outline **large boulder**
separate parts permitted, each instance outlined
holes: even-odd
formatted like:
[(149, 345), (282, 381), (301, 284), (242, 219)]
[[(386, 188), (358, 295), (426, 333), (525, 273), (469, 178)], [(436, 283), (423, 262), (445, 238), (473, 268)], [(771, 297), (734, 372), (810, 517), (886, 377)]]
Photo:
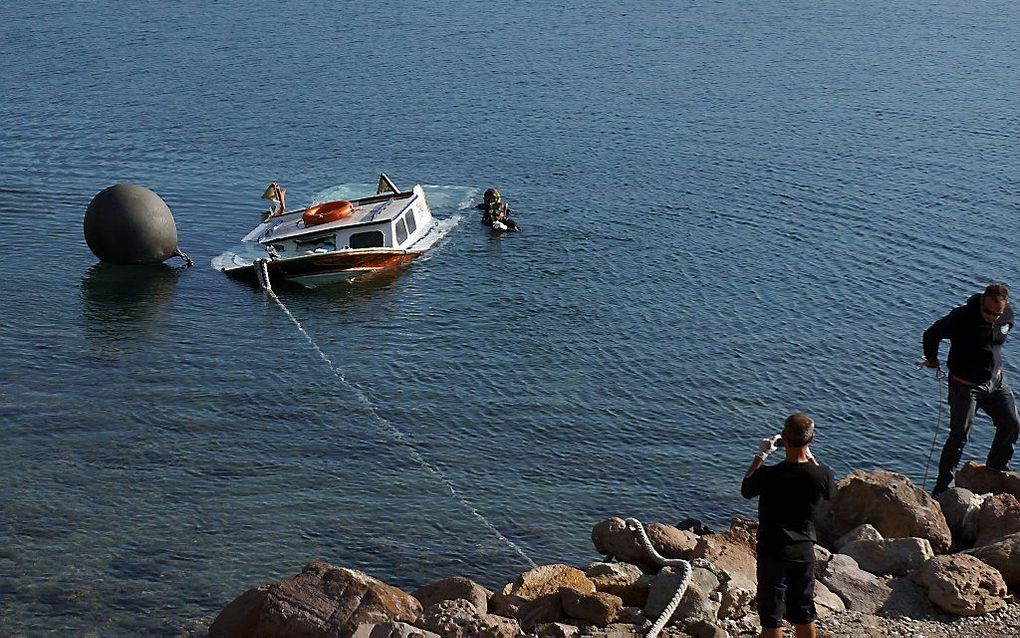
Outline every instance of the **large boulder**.
[[(599, 554), (615, 557), (617, 561), (658, 568), (658, 565), (643, 547), (636, 532), (628, 529), (626, 522), (621, 518), (613, 517), (596, 524), (592, 531), (592, 543)], [(689, 531), (658, 523), (643, 526), (652, 545), (661, 556), (668, 559), (679, 558), (687, 559), (697, 543), (697, 536)]]
[[(689, 582), (678, 606), (672, 616), (673, 620), (682, 619), (686, 621), (698, 619), (715, 620), (718, 616), (720, 601), (712, 598), (712, 594), (720, 585), (719, 579), (711, 570), (696, 566), (691, 569)], [(656, 576), (652, 584), (644, 611), (645, 615), (654, 621), (662, 614), (675, 594), (681, 581), (682, 569), (665, 566)]]
[(945, 491), (938, 496), (938, 501), (951, 532), (956, 547), (971, 547), (975, 536), (974, 515), (979, 504), (974, 493), (967, 489), (959, 487), (954, 487)]
[(1010, 471), (1006, 472), (991, 469), (984, 465), (969, 461), (955, 476), (955, 485), (969, 490), (977, 494), (991, 493), (996, 494), (1010, 494), (1020, 499), (1020, 472)]
[(913, 575), (913, 579), (927, 589), (929, 599), (942, 610), (948, 613), (961, 616), (968, 616), (993, 612), (1007, 606), (1007, 587), (998, 571), (975, 557), (965, 554), (939, 556), (929, 561)]
[(560, 564), (540, 566), (521, 575), (514, 583), (508, 584), (500, 592), (494, 593), (489, 602), (490, 612), (517, 619), (523, 628), (530, 628), (537, 624), (559, 622), (564, 616), (559, 592), (561, 588), (566, 587), (585, 593), (595, 593), (595, 585), (578, 569)]
[(823, 618), (836, 614), (842, 613), (846, 611), (846, 607), (841, 598), (830, 590), (823, 582), (815, 580), (815, 601), (817, 616)]
[(982, 546), (992, 543), (1012, 534), (1020, 531), (1020, 501), (1011, 494), (1003, 493), (991, 495), (984, 499), (976, 516), (977, 536), (973, 546)]
[(757, 558), (755, 537), (757, 528), (757, 522), (736, 518), (731, 521), (730, 530), (724, 533), (700, 536), (691, 559), (700, 559), (710, 562), (714, 568), (722, 572), (722, 578), (732, 587), (753, 591), (757, 590), (757, 579), (756, 568)]
[(517, 638), (521, 633), (519, 625), (515, 620), (492, 614), (481, 614), (469, 601), (462, 599), (439, 601), (426, 609), (418, 623), (420, 627), (438, 634), (444, 638)]
[(994, 543), (969, 550), (966, 553), (974, 556), (998, 570), (1009, 588), (1015, 593), (1020, 593), (1020, 531), (1001, 539)]
[(627, 563), (611, 563), (597, 562), (589, 565), (585, 570), (585, 574), (595, 586), (597, 591), (603, 592), (620, 597), (624, 605), (631, 606), (643, 607), (647, 600), (648, 592), (653, 576), (644, 574), (641, 569), (635, 565)]
[(951, 533), (936, 501), (901, 474), (878, 470), (869, 472), (855, 471), (837, 483), (837, 492), (831, 502), (823, 502), (818, 511), (816, 522), (820, 538), (827, 546), (854, 528), (865, 523), (871, 524), (886, 538), (902, 538), (915, 537), (927, 539), (936, 553), (948, 552), (952, 543)]
[(849, 531), (834, 542), (833, 548), (838, 553), (846, 553), (842, 551), (845, 546), (856, 541), (867, 540), (883, 540), (882, 536), (871, 524), (862, 524)]
[(336, 567), (316, 561), (308, 565), (295, 577), (273, 584), (264, 585), (247, 591), (233, 601), (217, 616), (209, 630), (210, 638), (282, 635), (303, 637), (352, 635), (360, 625), (396, 621), (414, 623), (421, 613), (421, 606), (416, 598), (359, 571)]
[(401, 622), (387, 622), (385, 623), (368, 623), (359, 625), (351, 638), (441, 638), (438, 634)]
[(413, 593), (425, 609), (433, 604), (446, 600), (465, 599), (472, 603), (480, 614), (488, 614), (488, 598), (493, 594), (489, 590), (467, 578), (459, 577), (453, 577), (440, 580), (422, 587)]
[(834, 554), (819, 579), (830, 591), (838, 596), (848, 610), (861, 612), (867, 614), (874, 614), (885, 605), (892, 594), (892, 589), (875, 575), (860, 569), (856, 562), (851, 557), (841, 554)]
[(603, 627), (615, 621), (623, 605), (621, 598), (614, 595), (598, 591), (591, 593), (581, 592), (565, 587), (560, 590), (561, 601), (564, 611), (568, 617), (583, 621), (590, 624)]
[(840, 551), (853, 558), (863, 570), (878, 575), (904, 576), (918, 568), (934, 556), (930, 543), (924, 538), (896, 538), (894, 539), (860, 540), (846, 544)]

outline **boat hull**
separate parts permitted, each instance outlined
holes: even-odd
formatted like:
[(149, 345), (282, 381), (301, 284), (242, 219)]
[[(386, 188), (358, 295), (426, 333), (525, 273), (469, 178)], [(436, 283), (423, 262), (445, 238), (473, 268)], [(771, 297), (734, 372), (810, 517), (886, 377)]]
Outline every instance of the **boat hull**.
[[(417, 257), (422, 253), (403, 250), (350, 250), (316, 254), (289, 259), (267, 260), (266, 265), (271, 282), (282, 280), (291, 281), (310, 288), (318, 286), (352, 280), (364, 275), (399, 266), (408, 263)], [(253, 265), (224, 269), (225, 274), (236, 279), (258, 283)]]

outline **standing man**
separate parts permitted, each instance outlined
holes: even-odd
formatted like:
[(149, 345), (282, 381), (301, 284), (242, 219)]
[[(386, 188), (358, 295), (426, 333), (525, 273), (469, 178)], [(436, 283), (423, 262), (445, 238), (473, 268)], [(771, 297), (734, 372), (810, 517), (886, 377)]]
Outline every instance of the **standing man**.
[[(746, 498), (759, 497), (759, 526), (757, 534), (757, 606), (762, 628), (761, 638), (781, 638), (783, 617), (793, 624), (797, 638), (811, 638), (815, 637), (814, 570), (816, 533), (813, 520), (815, 511), (821, 499), (831, 500), (834, 490), (833, 470), (816, 462), (808, 447), (814, 436), (815, 423), (807, 414), (797, 413), (786, 418), (782, 434), (762, 440), (758, 452), (742, 482), (741, 493)], [(777, 449), (780, 441), (785, 445), (785, 460), (773, 466), (764, 466), (765, 459)]]
[(1001, 348), (1012, 329), (1014, 320), (1013, 310), (1008, 301), (1008, 288), (1002, 284), (990, 284), (983, 293), (971, 296), (965, 304), (954, 309), (931, 325), (923, 334), (923, 352), (927, 368), (939, 368), (938, 353), (940, 342), (945, 339), (950, 340), (948, 396), (950, 411), (950, 431), (939, 461), (939, 475), (931, 494), (937, 496), (948, 489), (970, 433), (977, 408), (984, 410), (991, 419), (996, 430), (985, 464), (990, 468), (1005, 471), (1012, 457), (1020, 428), (1014, 397), (1001, 368)]

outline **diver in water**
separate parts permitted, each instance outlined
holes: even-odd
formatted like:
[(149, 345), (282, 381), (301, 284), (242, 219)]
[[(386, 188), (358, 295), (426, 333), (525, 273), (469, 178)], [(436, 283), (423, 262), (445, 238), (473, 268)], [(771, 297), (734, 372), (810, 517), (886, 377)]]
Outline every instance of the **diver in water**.
[(501, 195), (497, 189), (493, 188), (488, 188), (483, 195), (483, 202), (475, 206), (483, 211), (481, 221), (488, 226), (497, 231), (504, 231), (509, 230), (520, 231), (520, 226), (513, 220), (510, 217), (513, 212), (506, 203), (501, 200)]

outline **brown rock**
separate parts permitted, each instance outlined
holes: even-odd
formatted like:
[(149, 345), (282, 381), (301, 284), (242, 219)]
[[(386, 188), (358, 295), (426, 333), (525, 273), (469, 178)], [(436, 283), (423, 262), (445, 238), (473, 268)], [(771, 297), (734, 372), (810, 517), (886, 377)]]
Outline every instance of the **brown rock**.
[(885, 471), (854, 471), (838, 483), (836, 494), (832, 501), (821, 505), (816, 519), (819, 535), (825, 544), (830, 544), (836, 539), (861, 524), (870, 523), (886, 538), (918, 537), (927, 539), (936, 553), (948, 552), (952, 543), (951, 533), (936, 501), (901, 474)]
[(942, 610), (948, 613), (961, 616), (967, 616), (994, 612), (1006, 606), (1007, 587), (998, 571), (975, 557), (965, 554), (939, 556), (927, 562), (913, 577), (915, 581), (927, 588), (929, 599)]
[(516, 618), (522, 627), (530, 628), (537, 624), (558, 622), (564, 618), (559, 592), (564, 586), (586, 593), (595, 593), (595, 586), (579, 569), (560, 564), (540, 566), (523, 574), (514, 583), (506, 585), (502, 591), (491, 596), (489, 608), (492, 612), (501, 615)]
[(589, 565), (584, 573), (593, 583), (598, 591), (604, 592), (620, 597), (625, 605), (643, 607), (647, 599), (648, 592), (651, 582), (651, 576), (641, 579), (645, 574), (635, 565), (627, 563), (604, 563), (600, 562)]
[(831, 615), (842, 613), (846, 611), (846, 607), (841, 598), (834, 593), (821, 581), (815, 581), (815, 601), (817, 614), (820, 619)]
[(1020, 592), (1020, 531), (1001, 539), (994, 543), (969, 550), (966, 553), (976, 557), (998, 570), (1009, 588), (1015, 593)]
[(756, 548), (756, 523), (739, 519), (733, 519), (730, 531), (719, 534), (711, 534), (699, 537), (698, 544), (692, 557), (709, 561), (717, 569), (724, 572), (730, 586), (753, 591), (757, 591), (756, 566), (757, 561)]
[(479, 614), (476, 608), (469, 602), (463, 599), (441, 601), (430, 606), (426, 609), (418, 623), (420, 627), (436, 633), (445, 638), (515, 638), (521, 633), (519, 625), (515, 620), (492, 614)]
[(930, 543), (926, 539), (918, 538), (894, 538), (896, 539), (859, 540), (847, 544), (842, 548), (841, 552), (853, 558), (861, 568), (873, 574), (903, 576), (917, 569), (934, 556)]
[(441, 638), (438, 634), (400, 622), (387, 622), (376, 624), (361, 624), (351, 638)]
[(427, 585), (414, 592), (413, 596), (419, 600), (423, 608), (444, 600), (464, 599), (470, 601), (479, 614), (488, 614), (488, 606), (487, 602), (492, 593), (480, 585), (466, 578), (460, 577), (453, 577), (443, 579)]
[[(599, 523), (592, 529), (592, 541), (597, 552), (604, 555), (614, 556), (618, 561), (657, 568), (658, 564), (648, 554), (639, 540), (636, 532), (628, 529), (624, 520), (614, 516)], [(697, 537), (691, 532), (659, 523), (653, 523), (645, 526), (646, 533), (657, 552), (665, 558), (687, 558), (696, 545)]]
[(415, 622), (421, 612), (421, 605), (416, 599), (400, 590), (358, 571), (334, 567), (325, 563), (310, 563), (298, 576), (273, 584), (264, 585), (247, 591), (224, 608), (208, 630), (210, 638), (225, 637), (285, 635), (302, 637), (352, 635), (360, 625), (392, 621)]
[(843, 554), (834, 554), (819, 579), (829, 590), (840, 598), (848, 610), (874, 614), (887, 602), (892, 593), (892, 589), (874, 575), (861, 569), (853, 559)]
[(603, 592), (585, 593), (566, 587), (560, 589), (561, 603), (567, 616), (598, 626), (603, 627), (615, 621), (623, 605), (621, 598), (617, 596)]
[(535, 633), (541, 638), (578, 638), (581, 634), (581, 630), (577, 627), (572, 625), (561, 623), (549, 623), (538, 625), (534, 629)]
[(955, 476), (955, 485), (969, 490), (976, 494), (990, 493), (995, 494), (1010, 494), (1020, 500), (1020, 472), (1004, 472), (988, 468), (984, 465), (969, 461)]
[(1020, 532), (1020, 501), (1011, 494), (1002, 493), (989, 496), (982, 503), (976, 517), (977, 538), (975, 539), (974, 546), (983, 546), (999, 540), (1016, 532)]
[(969, 510), (973, 507), (975, 494), (969, 490), (959, 487), (954, 487), (943, 492), (937, 499), (957, 546), (965, 546), (969, 547), (974, 537), (964, 538), (964, 522)]
[[(718, 577), (710, 570), (693, 566), (687, 588), (672, 616), (673, 621), (680, 619), (687, 621), (701, 618), (711, 620), (717, 619), (720, 603), (709, 597), (721, 585)], [(677, 591), (683, 573), (681, 568), (665, 567), (655, 576), (644, 611), (645, 616), (654, 621), (662, 614)]]

